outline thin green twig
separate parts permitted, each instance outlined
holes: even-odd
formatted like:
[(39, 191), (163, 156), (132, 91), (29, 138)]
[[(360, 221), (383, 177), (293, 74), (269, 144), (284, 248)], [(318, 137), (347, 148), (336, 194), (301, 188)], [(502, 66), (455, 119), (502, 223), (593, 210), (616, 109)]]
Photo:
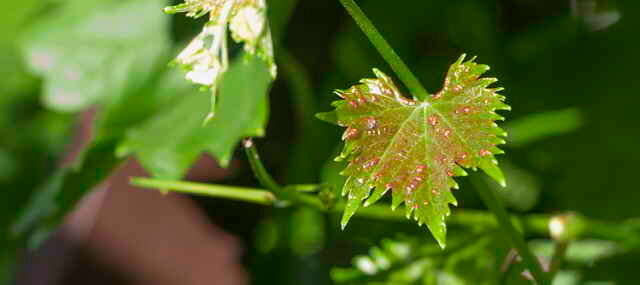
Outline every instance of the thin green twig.
[(552, 281), (555, 275), (559, 270), (563, 262), (569, 245), (569, 241), (565, 240), (559, 240), (555, 242), (554, 252), (550, 263), (548, 272), (549, 278)]
[(547, 277), (538, 261), (526, 243), (522, 234), (514, 226), (510, 217), (507, 213), (501, 201), (493, 190), (485, 185), (481, 179), (472, 179), (471, 180), (484, 203), (494, 215), (500, 226), (500, 230), (502, 230), (514, 248), (516, 249), (534, 278), (539, 284), (545, 285), (550, 284)]
[[(182, 181), (163, 180), (148, 178), (132, 178), (132, 184), (141, 187), (159, 189), (181, 193), (207, 196), (234, 200), (270, 206), (274, 206), (279, 202), (273, 193), (264, 189), (237, 187)], [(609, 223), (585, 218), (582, 222), (585, 228), (575, 238), (595, 238), (620, 242), (634, 241), (638, 239), (638, 234), (629, 229), (625, 222)], [(453, 213), (448, 219), (448, 224), (452, 226), (494, 228), (501, 226), (496, 220), (496, 217), (490, 212), (479, 210), (461, 209)], [(524, 232), (530, 235), (549, 236), (549, 223), (554, 216), (542, 214), (531, 214), (522, 216), (513, 216), (509, 218), (521, 224)], [(367, 207), (363, 207), (357, 217), (381, 220), (412, 222), (406, 218), (403, 211), (389, 211), (389, 205), (376, 204)], [(329, 210), (323, 206), (319, 198), (315, 195), (297, 192), (298, 199), (293, 202), (312, 207), (321, 211), (333, 213), (341, 213), (344, 209), (344, 204), (339, 204)], [(606, 233), (598, 230), (603, 227), (607, 229)]]
[(198, 195), (223, 198), (240, 201), (255, 203), (265, 205), (272, 205), (277, 198), (271, 192), (260, 189), (227, 186), (221, 185), (215, 185), (198, 183), (183, 181), (172, 181), (152, 179), (150, 178), (135, 177), (131, 179), (131, 184), (145, 188), (166, 189), (175, 192)]
[(291, 187), (282, 187), (273, 179), (264, 166), (260, 158), (257, 150), (253, 142), (249, 137), (243, 141), (243, 146), (244, 148), (254, 174), (262, 186), (266, 188), (274, 194), (278, 200), (286, 202), (291, 202), (302, 205), (310, 206), (318, 209), (322, 209), (326, 208), (322, 201), (313, 196), (305, 195), (302, 193)]
[(271, 191), (278, 196), (286, 195), (285, 194), (282, 187), (273, 179), (264, 166), (261, 161), (253, 141), (251, 138), (248, 138), (243, 141), (243, 146), (245, 150), (246, 155), (250, 163), (252, 169), (256, 177), (261, 185)]
[(429, 94), (428, 92), (419, 81), (380, 33), (373, 24), (356, 3), (352, 0), (339, 0), (361, 29), (399, 78), (408, 89), (412, 95), (421, 100), (425, 99)]

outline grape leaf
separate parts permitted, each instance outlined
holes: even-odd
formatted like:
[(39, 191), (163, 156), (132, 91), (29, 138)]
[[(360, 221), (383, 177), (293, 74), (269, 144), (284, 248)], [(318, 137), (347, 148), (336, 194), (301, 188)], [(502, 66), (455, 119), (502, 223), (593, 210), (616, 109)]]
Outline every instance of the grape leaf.
[(154, 117), (140, 125), (128, 130), (126, 138), (120, 145), (117, 152), (119, 156), (135, 154), (143, 166), (155, 177), (169, 179), (177, 179), (182, 178), (190, 166), (202, 152), (207, 152), (215, 156), (223, 166), (227, 166), (237, 142), (242, 138), (248, 136), (263, 136), (268, 116), (268, 93), (272, 80), (266, 63), (258, 58), (247, 54), (238, 58), (231, 66), (221, 81), (219, 109), (218, 113), (206, 126), (202, 126), (203, 115), (208, 109), (207, 98), (201, 95), (197, 88), (192, 88), (177, 101), (164, 109), (163, 115)]
[(505, 143), (502, 137), (507, 135), (494, 121), (505, 119), (493, 111), (498, 110), (510, 110), (509, 106), (503, 103), (505, 98), (497, 93), (502, 88), (487, 88), (498, 79), (479, 77), (490, 68), (474, 62), (475, 58), (464, 62), (464, 54), (450, 68), (445, 80), (443, 89), (423, 100), (410, 99), (403, 97), (390, 78), (378, 70), (374, 69), (377, 78), (361, 80), (361, 84), (335, 93), (343, 99), (334, 102), (335, 111), (317, 115), (321, 119), (335, 122), (346, 129), (342, 137), (345, 142), (343, 150), (336, 160), (348, 159), (350, 164), (340, 173), (348, 177), (343, 187), (343, 195), (348, 195), (348, 201), (342, 219), (343, 228), (363, 202), (367, 206), (377, 201), (388, 191), (392, 190), (392, 210), (404, 201), (407, 218), (414, 217), (420, 225), (425, 223), (441, 247), (445, 247), (446, 227), (444, 218), (450, 214), (449, 204), (457, 204), (450, 188), (459, 188), (452, 177), (467, 175), (463, 168), (480, 169), (504, 186), (505, 179), (493, 155), (503, 153), (496, 145)]
[(170, 40), (166, 31), (170, 21), (157, 12), (165, 1), (155, 0), (121, 1), (107, 0), (99, 1), (75, 1), (66, 3), (59, 9), (43, 17), (35, 24), (26, 30), (22, 38), (22, 47), (26, 62), (30, 72), (43, 78), (43, 101), (46, 106), (56, 111), (69, 112), (76, 112), (94, 104), (111, 103), (131, 88), (140, 88), (139, 83), (149, 80), (157, 66), (163, 63), (165, 54), (169, 52)]

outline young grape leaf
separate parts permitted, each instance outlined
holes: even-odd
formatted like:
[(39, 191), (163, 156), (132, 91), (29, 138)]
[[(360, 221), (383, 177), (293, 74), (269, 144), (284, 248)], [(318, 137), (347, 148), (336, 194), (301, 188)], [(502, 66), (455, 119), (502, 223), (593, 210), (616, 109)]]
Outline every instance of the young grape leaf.
[(464, 62), (464, 54), (450, 68), (445, 80), (443, 89), (423, 100), (414, 100), (403, 97), (390, 78), (378, 70), (373, 70), (378, 78), (361, 80), (361, 84), (335, 93), (343, 99), (333, 103), (335, 111), (317, 115), (321, 119), (335, 122), (346, 129), (342, 137), (345, 142), (344, 150), (335, 160), (349, 159), (349, 165), (340, 173), (348, 177), (343, 187), (343, 195), (348, 195), (348, 201), (342, 219), (343, 228), (362, 203), (366, 206), (376, 202), (388, 191), (392, 190), (392, 210), (404, 201), (407, 218), (414, 217), (420, 225), (425, 223), (440, 245), (444, 248), (446, 232), (445, 218), (450, 212), (448, 204), (457, 204), (450, 188), (459, 188), (452, 177), (467, 175), (463, 168), (479, 168), (501, 184), (505, 185), (505, 179), (493, 155), (503, 153), (496, 145), (505, 143), (502, 137), (507, 134), (493, 121), (504, 119), (494, 110), (510, 110), (509, 106), (503, 103), (504, 97), (497, 94), (503, 88), (487, 88), (498, 79), (480, 77), (490, 67), (475, 63), (473, 59)]

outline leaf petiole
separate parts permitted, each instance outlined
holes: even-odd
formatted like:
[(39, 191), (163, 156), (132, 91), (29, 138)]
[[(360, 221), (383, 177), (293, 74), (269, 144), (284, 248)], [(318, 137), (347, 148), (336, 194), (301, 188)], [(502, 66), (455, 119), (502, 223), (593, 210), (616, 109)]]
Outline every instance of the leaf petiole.
[(245, 153), (249, 161), (251, 168), (255, 175), (261, 185), (271, 191), (278, 196), (286, 196), (284, 192), (282, 187), (273, 179), (264, 166), (261, 160), (254, 143), (251, 138), (246, 138), (242, 144), (245, 150)]
[(413, 96), (420, 100), (424, 100), (429, 94), (428, 92), (407, 66), (380, 33), (370, 20), (353, 0), (339, 0), (364, 33), (403, 83), (408, 89)]

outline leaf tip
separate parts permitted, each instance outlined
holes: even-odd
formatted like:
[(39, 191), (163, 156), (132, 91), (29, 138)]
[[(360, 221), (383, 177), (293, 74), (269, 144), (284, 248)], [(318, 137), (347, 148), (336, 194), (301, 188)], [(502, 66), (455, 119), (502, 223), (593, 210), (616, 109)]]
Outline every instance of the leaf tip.
[(341, 222), (341, 230), (344, 231), (348, 223), (348, 221), (345, 221), (343, 217), (343, 220)]
[(466, 53), (462, 53), (464, 54), (461, 54), (457, 61), (456, 60), (455, 64), (461, 64), (464, 60), (466, 57)]
[(379, 78), (384, 78), (388, 76), (383, 72), (377, 68), (373, 68), (372, 70), (375, 75)]
[(204, 121), (203, 122), (202, 126), (204, 127), (208, 125), (214, 118), (215, 117), (215, 113), (212, 111), (210, 111), (207, 115)]
[(338, 119), (336, 114), (333, 110), (332, 112), (324, 112), (315, 114), (315, 117), (320, 120), (325, 122), (333, 124), (337, 124)]
[(130, 154), (131, 154), (131, 149), (126, 143), (120, 145), (116, 148), (115, 153), (116, 157), (121, 158), (122, 158)]

